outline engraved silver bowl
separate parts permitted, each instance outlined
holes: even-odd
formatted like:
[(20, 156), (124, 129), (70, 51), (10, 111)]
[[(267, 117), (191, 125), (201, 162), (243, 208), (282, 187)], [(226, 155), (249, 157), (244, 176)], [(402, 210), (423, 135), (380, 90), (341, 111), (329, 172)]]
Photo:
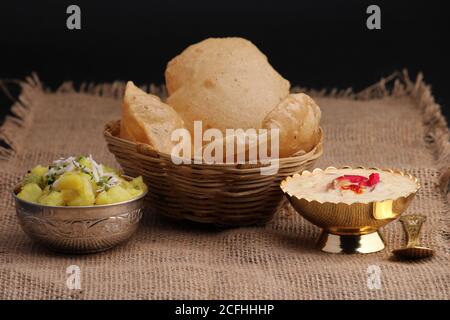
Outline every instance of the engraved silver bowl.
[(146, 192), (138, 197), (124, 202), (105, 205), (72, 207), (68, 206), (47, 206), (29, 202), (18, 198), (17, 194), (21, 185), (17, 185), (12, 192), (14, 197), (17, 216), (24, 232), (33, 240), (54, 251), (65, 253), (72, 253), (79, 254), (99, 252), (109, 249), (129, 239), (137, 229), (142, 216)]

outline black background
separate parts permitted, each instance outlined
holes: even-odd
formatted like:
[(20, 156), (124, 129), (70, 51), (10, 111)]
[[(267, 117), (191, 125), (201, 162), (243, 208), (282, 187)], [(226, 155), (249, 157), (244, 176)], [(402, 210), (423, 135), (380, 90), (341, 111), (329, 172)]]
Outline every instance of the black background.
[[(0, 79), (22, 79), (34, 70), (48, 87), (55, 88), (65, 80), (100, 82), (131, 79), (138, 83), (162, 83), (166, 63), (188, 45), (212, 36), (242, 36), (254, 42), (268, 57), (273, 66), (292, 83), (311, 88), (353, 88), (360, 90), (396, 70), (408, 68), (412, 77), (422, 70), (426, 81), (432, 85), (434, 95), (443, 107), (446, 115), (450, 116), (450, 92), (447, 79), (450, 73), (448, 42), (450, 26), (450, 13), (444, 1), (326, 1), (322, 0), (310, 1), (237, 1), (233, 0), (221, 1), (135, 1), (81, 1), (71, 0), (9, 1), (1, 0), (0, 5)], [(71, 4), (80, 5), (82, 14), (82, 30), (69, 31), (66, 27), (66, 7)], [(371, 4), (378, 4), (381, 8), (382, 30), (368, 30), (366, 26), (366, 7)], [(2, 96), (0, 121), (11, 103)]]
[[(101, 317), (113, 315), (117, 318), (130, 318), (130, 309), (135, 314), (149, 314), (149, 318), (170, 319), (228, 319), (261, 319), (265, 320), (278, 319), (291, 319), (296, 314), (301, 314), (307, 317), (307, 313), (318, 314), (322, 317), (336, 318), (338, 314), (349, 314), (349, 309), (354, 313), (361, 310), (360, 314), (367, 313), (367, 310), (381, 310), (386, 314), (399, 318), (413, 318), (419, 310), (432, 310), (437, 314), (440, 308), (444, 314), (448, 309), (449, 301), (436, 301), (424, 300), (414, 301), (370, 300), (360, 301), (350, 300), (344, 301), (320, 300), (278, 300), (274, 301), (262, 300), (251, 300), (241, 301), (231, 300), (219, 301), (215, 300), (189, 301), (172, 300), (162, 301), (125, 301), (121, 300), (109, 301), (86, 301), (74, 300), (44, 301), (31, 300), (33, 301), (0, 301), (2, 311), (9, 309), (13, 314), (28, 316), (31, 310), (41, 314), (45, 313), (47, 319), (61, 319), (61, 315), (56, 312), (47, 312), (52, 308), (63, 308), (70, 311), (71, 316), (82, 318), (86, 317), (86, 313)], [(190, 306), (207, 306), (219, 310), (221, 304), (227, 305), (232, 304), (252, 305), (259, 304), (271, 304), (276, 307), (270, 315), (223, 315), (211, 313), (205, 318), (201, 316), (181, 316), (175, 314), (175, 309), (183, 304)], [(296, 318), (302, 319), (301, 315)]]

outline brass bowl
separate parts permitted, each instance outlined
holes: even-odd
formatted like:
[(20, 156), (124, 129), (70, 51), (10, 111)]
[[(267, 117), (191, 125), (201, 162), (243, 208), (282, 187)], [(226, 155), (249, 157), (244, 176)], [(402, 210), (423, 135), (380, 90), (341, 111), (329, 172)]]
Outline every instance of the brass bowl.
[[(320, 202), (299, 197), (286, 192), (286, 186), (294, 179), (300, 175), (296, 174), (283, 180), (280, 186), (288, 199), (297, 212), (307, 220), (317, 226), (323, 229), (318, 241), (318, 245), (322, 251), (333, 253), (367, 253), (376, 252), (384, 249), (385, 245), (378, 231), (379, 228), (396, 219), (406, 210), (420, 187), (418, 179), (413, 176), (398, 170), (373, 168), (367, 168), (370, 170), (384, 171), (401, 175), (407, 177), (413, 181), (417, 185), (416, 191), (404, 197), (366, 203), (361, 203), (357, 202), (349, 204), (345, 203)], [(302, 172), (301, 175), (306, 175), (316, 172), (331, 170), (338, 168), (333, 167), (329, 167), (324, 170), (320, 169), (316, 169), (311, 172), (306, 170)], [(348, 169), (353, 167), (346, 166), (339, 169)], [(360, 166), (352, 169), (367, 169)]]
[[(21, 185), (17, 185), (12, 192), (15, 200), (16, 213), (23, 230), (30, 238), (50, 249), (57, 252), (81, 254), (99, 252), (109, 249), (129, 239), (138, 227), (142, 214), (146, 192), (138, 197), (127, 201), (107, 205), (85, 206), (47, 206), (26, 201), (18, 198), (17, 194)], [(129, 179), (126, 175), (122, 177)]]

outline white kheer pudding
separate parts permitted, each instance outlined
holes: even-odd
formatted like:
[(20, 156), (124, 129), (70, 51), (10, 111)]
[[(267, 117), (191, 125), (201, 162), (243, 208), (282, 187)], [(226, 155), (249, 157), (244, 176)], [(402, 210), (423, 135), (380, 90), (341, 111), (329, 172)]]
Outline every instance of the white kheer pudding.
[(284, 191), (299, 198), (304, 198), (310, 201), (314, 200), (322, 203), (326, 202), (351, 204), (356, 202), (367, 203), (377, 201), (382, 201), (390, 199), (394, 200), (400, 197), (405, 197), (412, 193), (416, 192), (418, 188), (418, 184), (409, 177), (396, 173), (366, 169), (340, 169), (330, 168), (324, 171), (318, 171), (297, 176), (289, 181), (284, 187)]

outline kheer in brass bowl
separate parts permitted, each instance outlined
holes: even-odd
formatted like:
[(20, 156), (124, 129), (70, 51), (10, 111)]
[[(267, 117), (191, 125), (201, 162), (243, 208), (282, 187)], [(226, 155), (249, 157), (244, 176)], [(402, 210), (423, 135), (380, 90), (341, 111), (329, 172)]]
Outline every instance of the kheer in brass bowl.
[(289, 177), (281, 182), (281, 188), (297, 212), (310, 222), (323, 229), (317, 243), (323, 251), (333, 253), (369, 253), (383, 250), (385, 246), (378, 229), (399, 217), (407, 208), (420, 187), (418, 179), (413, 176), (397, 170), (359, 167), (344, 167), (340, 168), (330, 167), (324, 170), (316, 169), (311, 172), (306, 170), (301, 173)]

